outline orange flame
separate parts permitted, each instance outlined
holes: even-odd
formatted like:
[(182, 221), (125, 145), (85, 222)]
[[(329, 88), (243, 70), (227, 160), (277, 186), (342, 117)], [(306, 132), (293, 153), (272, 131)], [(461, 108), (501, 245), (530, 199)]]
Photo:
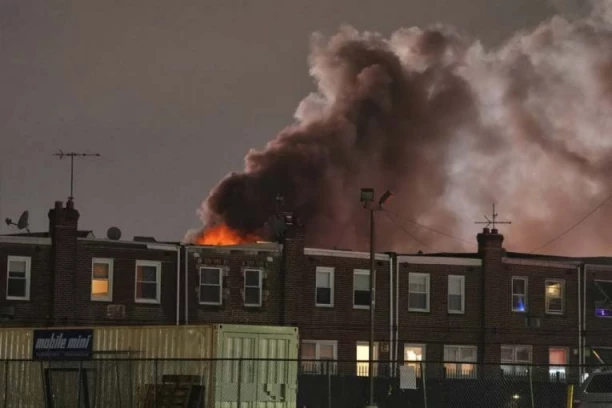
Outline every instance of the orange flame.
[(224, 224), (220, 224), (206, 229), (197, 239), (197, 244), (202, 245), (212, 245), (223, 246), (241, 244), (250, 243), (254, 243), (262, 239), (253, 234), (242, 234), (232, 229)]

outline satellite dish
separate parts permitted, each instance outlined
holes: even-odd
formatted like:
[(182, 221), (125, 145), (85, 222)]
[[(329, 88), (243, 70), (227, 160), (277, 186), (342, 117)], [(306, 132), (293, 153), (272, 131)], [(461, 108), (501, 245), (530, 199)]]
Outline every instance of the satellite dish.
[(19, 219), (17, 224), (17, 228), (21, 230), (22, 229), (27, 229), (29, 226), (28, 222), (29, 220), (29, 213), (27, 210), (23, 212)]
[(119, 240), (121, 237), (121, 231), (119, 228), (115, 227), (110, 227), (107, 231), (107, 238), (111, 240)]
[(7, 225), (15, 225), (19, 230), (23, 230), (24, 229), (29, 233), (30, 233), (29, 226), (28, 221), (29, 223), (29, 213), (26, 209), (21, 215), (17, 223), (14, 223), (10, 218), (6, 218), (5, 222), (6, 222)]

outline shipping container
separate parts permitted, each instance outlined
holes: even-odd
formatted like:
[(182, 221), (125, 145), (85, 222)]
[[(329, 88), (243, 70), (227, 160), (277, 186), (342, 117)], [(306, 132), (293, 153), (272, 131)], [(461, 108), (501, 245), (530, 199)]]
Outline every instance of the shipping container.
[[(41, 329), (9, 328), (0, 329), (0, 407), (88, 407), (151, 407), (175, 406), (229, 408), (295, 408), (297, 393), (297, 363), (299, 342), (297, 329), (292, 327), (259, 326), (218, 324), (214, 325), (160, 326), (115, 326)], [(77, 354), (55, 354), (57, 344), (65, 346), (64, 350)], [(179, 402), (183, 405), (170, 405)]]

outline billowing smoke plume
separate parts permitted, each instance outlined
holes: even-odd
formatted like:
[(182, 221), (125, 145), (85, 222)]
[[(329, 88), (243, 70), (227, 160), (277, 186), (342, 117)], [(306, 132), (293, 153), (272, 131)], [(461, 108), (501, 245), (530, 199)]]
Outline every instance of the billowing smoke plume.
[[(528, 33), (521, 33), (491, 52), (447, 27), (401, 29), (388, 38), (346, 27), (329, 39), (315, 34), (309, 61), (318, 90), (304, 99), (296, 111), (296, 122), (282, 131), (260, 151), (252, 150), (246, 155), (244, 172), (230, 174), (213, 190), (201, 209), (201, 217), (207, 226), (223, 223), (243, 233), (258, 231), (277, 209), (276, 195), (284, 196), (284, 208), (298, 213), (306, 227), (308, 246), (367, 249), (368, 228), (367, 213), (359, 204), (360, 187), (374, 187), (379, 195), (389, 188), (395, 195), (386, 207), (403, 218), (377, 213), (378, 245), (379, 250), (430, 251), (473, 249), (476, 217), (490, 212), (491, 202), (497, 202), (501, 218), (512, 219), (512, 226), (501, 226), (509, 250), (531, 251), (548, 241), (612, 194), (612, 9), (598, 4), (591, 17), (570, 22), (556, 16)], [(612, 202), (543, 252), (590, 254), (609, 254), (612, 244)], [(467, 240), (468, 244), (411, 224), (410, 220)]]

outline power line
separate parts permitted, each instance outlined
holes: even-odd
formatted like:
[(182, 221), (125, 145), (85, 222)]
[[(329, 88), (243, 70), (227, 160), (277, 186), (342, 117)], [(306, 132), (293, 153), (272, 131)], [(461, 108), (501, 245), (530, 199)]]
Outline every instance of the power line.
[(428, 226), (419, 223), (408, 218), (395, 213), (386, 209), (382, 210), (393, 215), (396, 217), (428, 230), (447, 237), (460, 242), (466, 243), (471, 245), (475, 244), (471, 241), (468, 241), (464, 239), (456, 237), (444, 232)]
[(602, 207), (611, 199), (612, 199), (612, 195), (610, 195), (602, 202), (567, 229), (558, 235), (539, 247), (531, 251), (530, 254), (532, 254), (540, 250), (554, 242), (570, 232), (576, 227), (583, 222), (588, 218), (594, 213)]
[(393, 214), (386, 210), (383, 210), (383, 211), (389, 220), (399, 228), (406, 234), (419, 243), (425, 247), (429, 249), (433, 249), (432, 247), (426, 244), (422, 241), (420, 240), (412, 234), (404, 227), (391, 217), (389, 214)]

